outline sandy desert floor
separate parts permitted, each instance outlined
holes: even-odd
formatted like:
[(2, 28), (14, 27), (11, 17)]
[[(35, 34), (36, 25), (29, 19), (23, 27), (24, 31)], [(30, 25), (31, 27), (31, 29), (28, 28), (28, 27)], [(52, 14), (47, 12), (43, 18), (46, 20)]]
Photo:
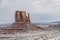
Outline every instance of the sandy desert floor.
[[(21, 33), (17, 32), (19, 33), (9, 34), (0, 34), (0, 40), (60, 40), (60, 30), (59, 29), (47, 28), (47, 29), (36, 31), (32, 31)], [(48, 29), (49, 29), (49, 30), (48, 31)]]

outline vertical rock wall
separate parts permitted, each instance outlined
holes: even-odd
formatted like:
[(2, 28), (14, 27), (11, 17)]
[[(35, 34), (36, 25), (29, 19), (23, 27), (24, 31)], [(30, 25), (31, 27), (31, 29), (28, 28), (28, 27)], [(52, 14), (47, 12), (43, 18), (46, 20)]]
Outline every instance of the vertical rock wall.
[(15, 16), (15, 22), (20, 23), (20, 22), (25, 23), (29, 22), (30, 24), (30, 17), (28, 12), (28, 18), (26, 15), (26, 11), (16, 11)]
[(15, 16), (15, 22), (20, 22), (20, 11), (16, 11)]

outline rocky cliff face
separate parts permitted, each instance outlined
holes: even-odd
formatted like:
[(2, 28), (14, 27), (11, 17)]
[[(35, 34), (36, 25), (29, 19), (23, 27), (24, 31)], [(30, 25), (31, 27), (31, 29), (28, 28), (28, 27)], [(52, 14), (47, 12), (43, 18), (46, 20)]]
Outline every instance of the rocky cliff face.
[(30, 24), (30, 21), (31, 23), (29, 14), (29, 12), (27, 17), (26, 15), (26, 11), (16, 11), (15, 16), (15, 22), (19, 23), (23, 22), (21, 23), (25, 23), (29, 22)]

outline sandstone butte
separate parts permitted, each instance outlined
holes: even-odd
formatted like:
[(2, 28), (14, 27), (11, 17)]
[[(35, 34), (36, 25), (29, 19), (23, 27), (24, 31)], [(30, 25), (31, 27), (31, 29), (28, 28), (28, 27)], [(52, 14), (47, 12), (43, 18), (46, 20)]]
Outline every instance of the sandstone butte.
[(37, 25), (32, 25), (30, 18), (30, 17), (29, 13), (30, 14), (29, 12), (27, 17), (26, 15), (26, 11), (16, 11), (15, 14), (15, 21), (16, 22), (12, 23), (13, 24), (8, 27), (2, 28), (1, 31), (2, 29), (4, 33), (8, 33), (21, 32), (27, 32), (35, 30), (39, 30), (43, 28), (41, 28), (36, 26)]

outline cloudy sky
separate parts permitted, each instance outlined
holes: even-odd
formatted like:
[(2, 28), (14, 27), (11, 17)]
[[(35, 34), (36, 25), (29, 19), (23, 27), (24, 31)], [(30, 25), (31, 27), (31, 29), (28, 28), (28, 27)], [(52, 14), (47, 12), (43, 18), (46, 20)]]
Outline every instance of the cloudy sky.
[(31, 20), (33, 22), (49, 22), (56, 21), (60, 21), (60, 0), (0, 0), (0, 23), (10, 23), (14, 22), (14, 15), (16, 10), (27, 10), (25, 11), (30, 12)]

